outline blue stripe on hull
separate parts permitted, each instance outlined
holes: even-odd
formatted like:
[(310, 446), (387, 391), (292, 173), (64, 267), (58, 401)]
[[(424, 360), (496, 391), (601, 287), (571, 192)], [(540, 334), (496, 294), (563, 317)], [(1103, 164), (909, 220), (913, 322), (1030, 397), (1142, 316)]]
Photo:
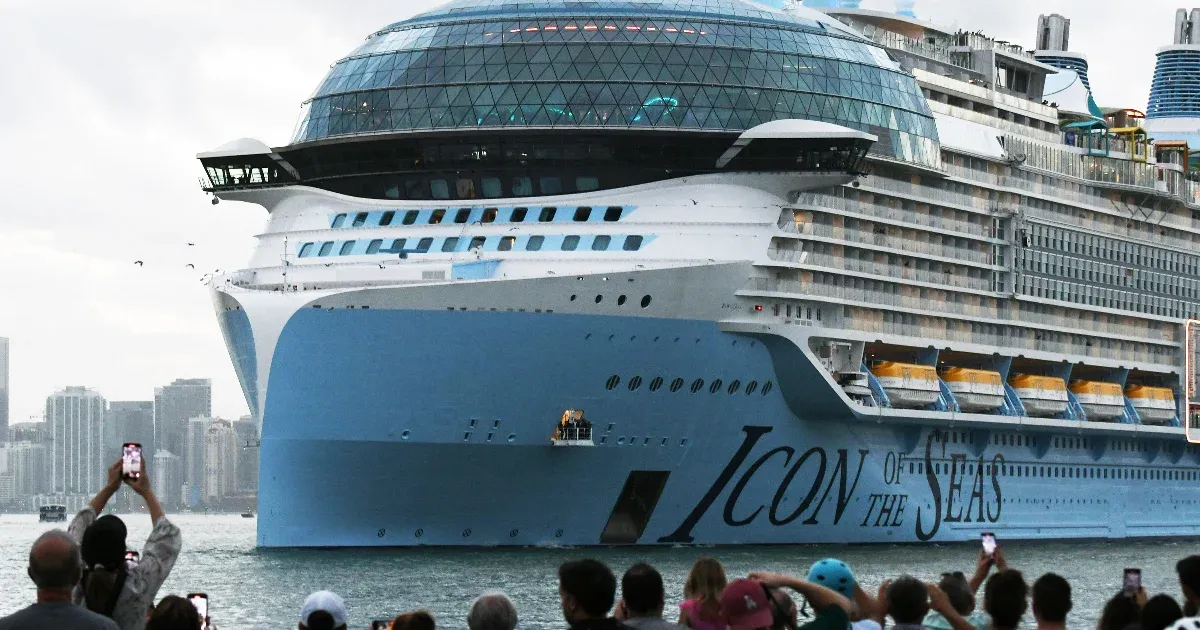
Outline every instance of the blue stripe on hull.
[[(811, 418), (797, 418), (784, 400), (829, 399), (825, 381), (794, 373), (803, 368), (749, 337), (720, 332), (713, 322), (528, 313), (302, 309), (281, 334), (272, 365), (263, 424), (258, 543), (263, 546), (597, 544), (631, 470), (670, 471), (669, 479), (638, 544), (940, 541), (973, 538), (984, 528), (1011, 538), (1044, 538), (1200, 535), (1200, 494), (1186, 481), (1026, 477), (1007, 474), (1007, 465), (1071, 466), (1145, 465), (1141, 454), (1111, 451), (1097, 463), (1082, 449), (1053, 449), (1039, 460), (1037, 448), (992, 445), (983, 433), (970, 445), (924, 427), (895, 428), (829, 413), (823, 402)], [(596, 447), (552, 447), (550, 431), (565, 408), (583, 408), (596, 428)], [(785, 386), (761, 390), (786, 363)], [(932, 459), (957, 458), (926, 475), (926, 453)], [(248, 326), (229, 326), (238, 345)], [(665, 379), (656, 392), (649, 387), (658, 375)], [(757, 381), (757, 392), (745, 394), (748, 382)], [(1184, 457), (1180, 466), (1195, 466), (1194, 457)], [(685, 385), (671, 393), (676, 377)]]

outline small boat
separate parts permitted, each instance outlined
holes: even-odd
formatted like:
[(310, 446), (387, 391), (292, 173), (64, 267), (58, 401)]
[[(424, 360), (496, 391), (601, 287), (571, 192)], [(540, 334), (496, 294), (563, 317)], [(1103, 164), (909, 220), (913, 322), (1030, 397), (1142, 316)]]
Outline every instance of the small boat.
[(940, 376), (954, 396), (961, 410), (967, 412), (978, 412), (993, 411), (1004, 403), (1004, 392), (1003, 381), (999, 373), (994, 371), (956, 367), (948, 367), (940, 370)]
[(1124, 396), (1120, 384), (1100, 381), (1082, 380), (1073, 380), (1069, 389), (1075, 396), (1086, 413), (1089, 420), (1097, 420), (1106, 421), (1116, 419), (1124, 413)]
[(1026, 374), (1016, 374), (1009, 378), (1009, 383), (1021, 400), (1027, 415), (1031, 417), (1049, 417), (1066, 411), (1068, 404), (1067, 388), (1063, 379), (1054, 377)]
[(44, 505), (39, 508), (39, 522), (65, 522), (67, 519), (66, 506), (62, 505)]
[(928, 406), (937, 400), (941, 393), (936, 370), (933, 366), (884, 361), (871, 365), (870, 369), (886, 393), (893, 407), (902, 408), (920, 408)]
[(1147, 424), (1164, 424), (1175, 418), (1177, 411), (1174, 393), (1170, 388), (1141, 385), (1128, 385), (1124, 391), (1124, 395), (1128, 398), (1143, 422)]
[(244, 518), (254, 518), (255, 516), (254, 512), (250, 511), (247, 511), (240, 514)]

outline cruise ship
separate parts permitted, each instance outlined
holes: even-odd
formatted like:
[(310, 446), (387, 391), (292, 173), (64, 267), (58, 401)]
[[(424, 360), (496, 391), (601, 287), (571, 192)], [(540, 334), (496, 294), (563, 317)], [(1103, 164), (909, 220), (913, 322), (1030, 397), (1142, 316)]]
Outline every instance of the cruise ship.
[(1016, 45), (899, 14), (845, 7), (772, 9), (740, 0), (457, 0), (383, 28), (334, 65), (306, 103), (291, 142), (278, 148), (245, 138), (198, 155), (212, 199), (265, 207), (267, 222), (248, 267), (209, 280), (219, 323), (251, 411), (262, 420), (257, 544), (264, 547), (627, 545), (940, 542), (974, 539), (987, 530), (1006, 540), (1200, 536), (1200, 450), (1191, 442), (1200, 287), (1200, 186), (1188, 171), (1187, 143), (1153, 144), (1129, 109), (1106, 115), (1046, 98), (1047, 78), (1072, 70)]

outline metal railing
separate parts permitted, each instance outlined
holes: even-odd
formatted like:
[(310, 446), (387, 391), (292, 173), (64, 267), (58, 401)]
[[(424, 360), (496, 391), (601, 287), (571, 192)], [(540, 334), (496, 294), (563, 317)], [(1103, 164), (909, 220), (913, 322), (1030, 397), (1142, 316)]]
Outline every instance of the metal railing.
[(818, 236), (877, 247), (883, 247), (906, 252), (931, 255), (953, 260), (972, 262), (984, 265), (996, 265), (992, 253), (947, 245), (923, 242), (886, 234), (870, 233), (848, 228), (810, 223), (804, 223), (800, 226), (785, 217), (780, 223), (780, 227), (785, 231), (797, 234)]
[(957, 273), (947, 273), (844, 257), (839, 257), (826, 254), (808, 253), (792, 250), (771, 249), (768, 254), (772, 260), (805, 264), (828, 269), (851, 271), (898, 279), (945, 286), (953, 288), (963, 288), (984, 291), (989, 291), (991, 281), (981, 278), (973, 278)]
[(986, 238), (995, 238), (989, 219), (983, 224), (935, 216), (898, 208), (889, 207), (860, 201), (832, 194), (807, 192), (798, 194), (793, 205), (832, 209), (864, 215), (956, 233), (965, 237), (974, 236)]

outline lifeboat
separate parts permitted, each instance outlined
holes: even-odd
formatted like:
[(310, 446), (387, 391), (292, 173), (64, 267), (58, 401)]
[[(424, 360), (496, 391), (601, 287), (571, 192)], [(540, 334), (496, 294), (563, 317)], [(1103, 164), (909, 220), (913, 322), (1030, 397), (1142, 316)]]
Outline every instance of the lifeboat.
[(900, 408), (919, 408), (927, 406), (935, 402), (941, 394), (936, 368), (931, 366), (885, 361), (881, 361), (870, 368), (887, 395), (893, 407)]
[(954, 396), (961, 410), (968, 412), (976, 412), (993, 411), (1003, 404), (1005, 394), (1002, 379), (998, 372), (993, 371), (955, 367), (940, 369), (940, 376)]
[(1176, 404), (1173, 391), (1166, 387), (1156, 387), (1141, 385), (1131, 385), (1126, 387), (1124, 394), (1138, 413), (1143, 422), (1149, 424), (1162, 424), (1171, 421), (1177, 413)]
[(1066, 411), (1068, 404), (1066, 385), (1063, 379), (1054, 377), (1024, 374), (1018, 374), (1010, 377), (1009, 382), (1022, 402), (1027, 415), (1031, 417), (1049, 417)]
[(1070, 389), (1075, 395), (1090, 420), (1112, 420), (1124, 414), (1124, 395), (1119, 384), (1100, 381), (1076, 380), (1070, 384)]

